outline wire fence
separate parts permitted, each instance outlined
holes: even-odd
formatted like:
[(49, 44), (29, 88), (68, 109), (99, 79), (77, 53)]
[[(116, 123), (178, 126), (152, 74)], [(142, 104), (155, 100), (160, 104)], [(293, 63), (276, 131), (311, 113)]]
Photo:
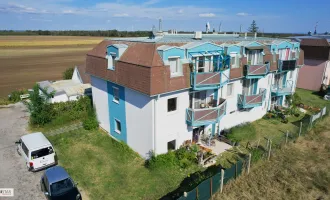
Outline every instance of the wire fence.
[(322, 119), (325, 115), (329, 115), (325, 106), (321, 111), (313, 115), (307, 115), (296, 124), (300, 129), (295, 133), (287, 131), (282, 137), (274, 139), (266, 138), (256, 140), (247, 144), (246, 148), (250, 150), (250, 153), (246, 155), (241, 155), (241, 158), (234, 164), (232, 164), (230, 168), (223, 168), (220, 166), (212, 166), (203, 172), (198, 172), (190, 177), (185, 179), (181, 184), (179, 188), (163, 197), (163, 200), (171, 199), (188, 200), (208, 200), (217, 192), (222, 192), (224, 186), (241, 175), (245, 171), (249, 173), (251, 164), (255, 162), (261, 158), (270, 159), (274, 149), (279, 149), (291, 142), (296, 140), (297, 138), (306, 134), (312, 129), (318, 119)]

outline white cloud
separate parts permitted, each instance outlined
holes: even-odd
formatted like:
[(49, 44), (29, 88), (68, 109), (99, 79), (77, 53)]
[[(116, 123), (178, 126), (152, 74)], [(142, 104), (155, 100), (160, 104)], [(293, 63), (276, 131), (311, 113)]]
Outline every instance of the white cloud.
[(213, 13), (203, 13), (198, 15), (200, 16), (198, 17), (202, 17), (209, 18), (217, 16)]
[(160, 0), (150, 0), (143, 3), (145, 5), (152, 5), (160, 2)]
[(178, 10), (179, 15), (180, 14), (183, 14), (184, 10), (182, 9)]
[(126, 13), (122, 13), (120, 14), (115, 14), (112, 16), (117, 17), (128, 17), (130, 16)]
[(239, 13), (235, 14), (238, 16), (247, 16), (251, 15), (251, 14), (243, 12), (241, 12)]

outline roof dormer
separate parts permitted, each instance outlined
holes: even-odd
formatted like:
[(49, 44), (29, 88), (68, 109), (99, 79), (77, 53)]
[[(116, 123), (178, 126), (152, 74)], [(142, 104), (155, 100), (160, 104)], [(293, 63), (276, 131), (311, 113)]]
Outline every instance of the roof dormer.
[(112, 44), (107, 47), (107, 53), (106, 57), (108, 61), (108, 69), (114, 70), (115, 68), (115, 62), (119, 60), (122, 55), (128, 47), (128, 45), (124, 44)]

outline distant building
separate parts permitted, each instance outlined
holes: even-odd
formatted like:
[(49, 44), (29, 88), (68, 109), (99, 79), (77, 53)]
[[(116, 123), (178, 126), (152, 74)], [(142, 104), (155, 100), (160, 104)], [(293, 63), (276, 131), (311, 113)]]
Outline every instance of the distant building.
[(318, 91), (322, 89), (326, 89), (330, 84), (330, 47), (329, 43), (330, 39), (330, 36), (301, 36), (293, 38), (296, 40), (301, 42), (301, 47), (304, 51), (304, 59), (305, 57), (304, 64), (305, 64), (303, 68), (299, 70), (299, 76), (297, 84), (297, 87), (309, 90)]
[(304, 55), (299, 43), (282, 39), (249, 37), (245, 38), (230, 34), (201, 34), (169, 34), (152, 38), (126, 38), (106, 39), (87, 54), (86, 63), (86, 72), (91, 75), (93, 98), (100, 126), (116, 139), (126, 143), (143, 157), (147, 157), (149, 152), (153, 151), (157, 154), (165, 153), (169, 150), (178, 148), (186, 141), (198, 142), (203, 134), (220, 134), (222, 130), (247, 122), (251, 122), (261, 118), (274, 104), (286, 106), (286, 96), (294, 93), (299, 68), (303, 65)]
[(76, 100), (81, 96), (87, 95), (90, 96), (92, 95), (91, 92), (90, 76), (85, 73), (85, 65), (81, 65), (83, 66), (76, 66), (71, 80), (61, 80), (53, 82), (49, 81), (44, 81), (38, 82), (39, 86), (39, 92), (44, 95), (51, 95), (49, 99), (50, 103), (64, 102), (69, 101)]

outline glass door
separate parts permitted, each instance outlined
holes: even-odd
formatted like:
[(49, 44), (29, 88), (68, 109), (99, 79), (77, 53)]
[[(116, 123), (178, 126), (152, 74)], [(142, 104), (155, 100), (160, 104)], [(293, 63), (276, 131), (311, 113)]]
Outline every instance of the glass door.
[(190, 99), (189, 103), (190, 108), (194, 109), (198, 109), (205, 108), (206, 106), (206, 91), (201, 91), (199, 92), (195, 92), (190, 94)]
[(257, 93), (257, 85), (258, 79), (245, 79), (243, 82), (243, 95), (253, 95)]

